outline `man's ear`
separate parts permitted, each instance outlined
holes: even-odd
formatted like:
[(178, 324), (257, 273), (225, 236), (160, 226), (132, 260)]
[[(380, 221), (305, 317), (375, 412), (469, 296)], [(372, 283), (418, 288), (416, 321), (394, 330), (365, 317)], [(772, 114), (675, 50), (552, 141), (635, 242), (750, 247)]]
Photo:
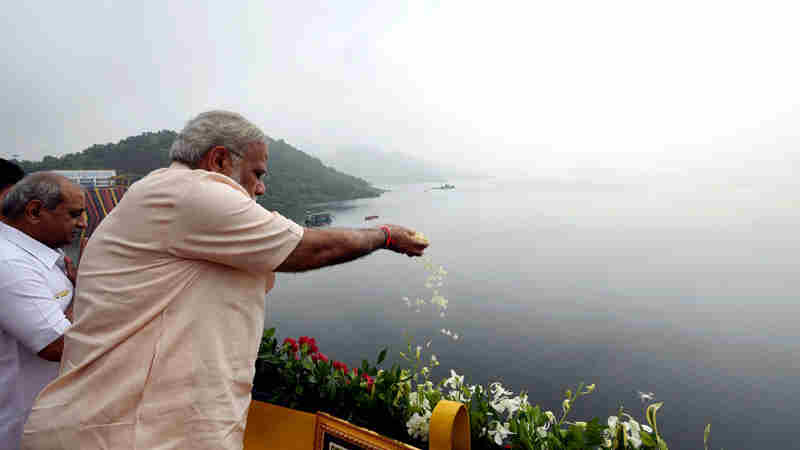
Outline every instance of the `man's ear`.
[(222, 173), (226, 173), (226, 166), (228, 158), (228, 150), (222, 146), (216, 146), (209, 150), (204, 156), (199, 165), (200, 168), (213, 172)]
[(38, 224), (41, 220), (41, 214), (43, 206), (42, 202), (39, 200), (30, 200), (26, 205), (24, 215), (27, 221), (31, 223)]

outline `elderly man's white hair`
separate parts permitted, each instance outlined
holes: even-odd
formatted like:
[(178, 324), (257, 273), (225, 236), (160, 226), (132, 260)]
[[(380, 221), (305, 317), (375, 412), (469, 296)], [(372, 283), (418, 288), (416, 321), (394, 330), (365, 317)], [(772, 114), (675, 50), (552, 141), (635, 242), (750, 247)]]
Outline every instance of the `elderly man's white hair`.
[(254, 143), (265, 143), (267, 139), (264, 133), (256, 126), (239, 114), (233, 112), (217, 110), (202, 113), (189, 121), (174, 142), (170, 150), (170, 157), (172, 161), (178, 161), (194, 167), (211, 148), (218, 146), (223, 146), (239, 157), (243, 155), (247, 145)]

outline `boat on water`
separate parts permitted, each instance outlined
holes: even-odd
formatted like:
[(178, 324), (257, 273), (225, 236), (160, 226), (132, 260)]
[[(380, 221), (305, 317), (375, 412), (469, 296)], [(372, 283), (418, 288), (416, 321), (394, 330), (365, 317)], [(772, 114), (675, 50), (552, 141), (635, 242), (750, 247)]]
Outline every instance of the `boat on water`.
[(449, 184), (446, 183), (439, 187), (434, 187), (430, 189), (446, 190), (455, 189), (455, 186), (450, 184)]
[(376, 219), (380, 216), (374, 215), (369, 215), (371, 216), (366, 216), (364, 220), (367, 221)]
[(332, 215), (329, 213), (314, 213), (310, 214), (307, 214), (305, 220), (305, 225), (313, 227), (318, 226), (328, 225), (332, 223)]

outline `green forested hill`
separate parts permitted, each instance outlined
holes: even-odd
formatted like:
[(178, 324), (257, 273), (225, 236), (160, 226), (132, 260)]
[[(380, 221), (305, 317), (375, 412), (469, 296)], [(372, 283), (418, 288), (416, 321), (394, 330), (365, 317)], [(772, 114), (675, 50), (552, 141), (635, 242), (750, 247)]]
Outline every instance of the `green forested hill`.
[[(330, 201), (379, 196), (382, 191), (373, 187), (363, 180), (340, 172), (323, 165), (321, 161), (298, 150), (280, 139), (269, 144), (269, 177), (267, 181), (267, 193), (258, 200), (268, 208), (298, 220), (307, 205)], [(120, 175), (125, 174), (137, 178), (168, 164), (168, 151), (177, 134), (169, 129), (157, 132), (146, 132), (140, 135), (126, 138), (115, 144), (94, 145), (80, 152), (57, 157), (47, 156), (41, 161), (18, 161), (27, 173), (44, 170), (113, 169)]]

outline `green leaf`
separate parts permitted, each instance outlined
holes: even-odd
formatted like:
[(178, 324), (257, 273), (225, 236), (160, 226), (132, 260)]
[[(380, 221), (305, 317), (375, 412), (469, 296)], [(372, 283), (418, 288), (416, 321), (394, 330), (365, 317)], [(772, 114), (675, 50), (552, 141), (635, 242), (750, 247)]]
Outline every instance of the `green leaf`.
[(641, 433), (640, 431), (640, 436), (643, 444), (647, 447), (654, 447), (656, 446), (656, 442), (651, 434), (642, 431)]
[(658, 433), (657, 425), (656, 416), (658, 409), (663, 406), (663, 402), (659, 402), (651, 405), (647, 408), (646, 412), (646, 416), (647, 420), (650, 425), (654, 430), (657, 437)]
[(276, 328), (273, 327), (263, 332), (262, 339), (269, 339), (273, 337), (276, 331)]
[(388, 347), (385, 347), (380, 353), (378, 357), (376, 365), (380, 365), (385, 359), (387, 355), (388, 349)]
[(711, 425), (710, 423), (705, 427), (704, 434), (704, 439), (703, 441), (705, 450), (708, 450), (708, 442), (710, 434), (711, 429)]

